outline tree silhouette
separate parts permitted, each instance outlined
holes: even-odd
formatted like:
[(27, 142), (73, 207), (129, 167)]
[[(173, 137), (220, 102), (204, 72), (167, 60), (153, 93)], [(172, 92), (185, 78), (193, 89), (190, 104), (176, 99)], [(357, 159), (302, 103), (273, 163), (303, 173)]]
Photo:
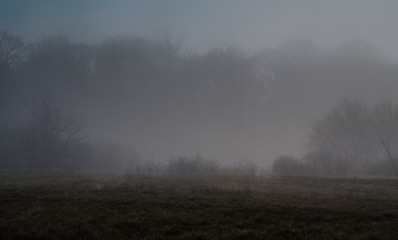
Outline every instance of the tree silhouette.
[(14, 35), (6, 31), (0, 31), (0, 87), (7, 76), (16, 69), (22, 60), (24, 56), (25, 49), (24, 44), (20, 37)]

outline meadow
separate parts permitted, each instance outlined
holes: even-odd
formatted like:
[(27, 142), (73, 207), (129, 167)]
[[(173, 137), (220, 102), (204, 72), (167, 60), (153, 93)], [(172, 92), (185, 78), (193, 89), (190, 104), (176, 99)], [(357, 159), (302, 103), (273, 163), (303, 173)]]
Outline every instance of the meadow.
[(11, 171), (1, 170), (0, 175), (0, 239), (359, 239), (398, 239), (398, 179), (364, 178), (328, 178), (261, 176), (224, 174), (206, 175), (142, 175), (90, 172), (52, 171)]

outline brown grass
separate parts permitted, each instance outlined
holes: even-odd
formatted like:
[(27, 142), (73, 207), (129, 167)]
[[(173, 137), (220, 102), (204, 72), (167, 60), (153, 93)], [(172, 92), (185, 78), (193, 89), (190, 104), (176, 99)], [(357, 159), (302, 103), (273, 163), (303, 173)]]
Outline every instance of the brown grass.
[(293, 177), (289, 178), (241, 176), (230, 175), (190, 176), (141, 176), (110, 174), (103, 173), (18, 171), (0, 171), (0, 239), (398, 239), (398, 181), (391, 179), (349, 179)]

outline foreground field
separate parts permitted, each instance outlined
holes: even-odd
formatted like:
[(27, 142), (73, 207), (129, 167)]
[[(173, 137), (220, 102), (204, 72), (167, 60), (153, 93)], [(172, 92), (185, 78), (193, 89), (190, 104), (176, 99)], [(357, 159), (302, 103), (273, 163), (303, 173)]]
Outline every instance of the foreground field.
[(398, 239), (398, 180), (384, 179), (291, 178), (263, 177), (222, 175), (208, 176), (141, 176), (93, 173), (12, 171), (0, 171), (0, 239)]

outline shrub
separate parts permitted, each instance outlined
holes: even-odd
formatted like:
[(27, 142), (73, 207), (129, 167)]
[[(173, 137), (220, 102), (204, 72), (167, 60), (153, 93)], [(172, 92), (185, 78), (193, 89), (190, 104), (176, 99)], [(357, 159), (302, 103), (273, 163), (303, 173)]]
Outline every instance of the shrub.
[(203, 159), (200, 155), (195, 156), (197, 157), (190, 158), (182, 156), (175, 158), (177, 157), (172, 157), (168, 162), (166, 167), (166, 171), (169, 173), (178, 174), (186, 174), (209, 173), (213, 173), (218, 172), (218, 166), (216, 162), (208, 160)]
[(257, 173), (258, 169), (258, 168), (257, 164), (253, 162), (246, 159), (239, 159), (239, 160), (234, 162), (234, 165), (232, 169), (232, 173), (246, 175), (254, 175)]
[(281, 156), (273, 162), (272, 169), (272, 173), (279, 175), (299, 176), (304, 174), (305, 165), (297, 159), (293, 157), (289, 156)]

